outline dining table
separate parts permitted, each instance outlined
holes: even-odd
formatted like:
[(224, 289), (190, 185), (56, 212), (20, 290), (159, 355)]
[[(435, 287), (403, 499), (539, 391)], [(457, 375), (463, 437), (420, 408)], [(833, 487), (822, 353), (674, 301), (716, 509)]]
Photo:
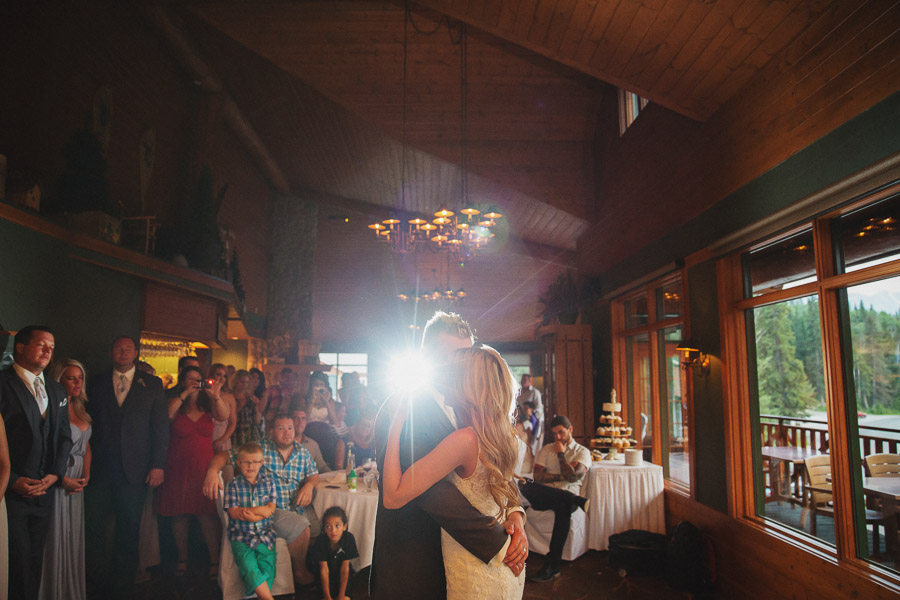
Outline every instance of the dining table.
[(357, 489), (353, 491), (348, 488), (346, 471), (342, 470), (324, 473), (320, 473), (312, 503), (317, 516), (321, 519), (325, 511), (332, 506), (340, 506), (348, 516), (348, 530), (355, 538), (359, 557), (350, 562), (356, 573), (371, 565), (375, 535), (375, 525), (378, 502), (378, 489), (377, 482), (373, 482), (371, 488), (367, 488), (362, 470), (357, 480)]
[(623, 457), (611, 460), (594, 461), (586, 476), (581, 494), (590, 500), (587, 515), (588, 547), (595, 550), (607, 550), (609, 546), (609, 535), (632, 529), (640, 529), (665, 534), (664, 491), (663, 470), (661, 466), (646, 462), (636, 466), (627, 466)]
[[(760, 453), (771, 460), (771, 485), (773, 492), (773, 499), (779, 502), (784, 499), (797, 504), (805, 505), (806, 499), (803, 493), (805, 483), (805, 467), (804, 462), (806, 458), (824, 454), (816, 449), (794, 446), (763, 446)], [(784, 496), (784, 482), (782, 475), (781, 463), (787, 463), (791, 471), (787, 477), (788, 489), (792, 481), (796, 484), (795, 492), (791, 492), (789, 488), (788, 494)]]
[[(882, 512), (888, 515), (900, 513), (900, 477), (884, 476), (877, 477), (865, 476), (862, 485), (864, 493), (869, 497), (876, 497), (880, 499), (882, 504)], [(896, 565), (900, 565), (900, 542), (898, 536), (897, 519), (889, 519), (890, 526), (885, 525), (886, 546), (892, 553)]]

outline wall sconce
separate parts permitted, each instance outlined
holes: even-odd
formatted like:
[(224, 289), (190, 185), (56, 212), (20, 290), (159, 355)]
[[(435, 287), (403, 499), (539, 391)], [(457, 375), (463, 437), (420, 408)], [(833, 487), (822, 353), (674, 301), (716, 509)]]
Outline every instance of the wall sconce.
[(694, 343), (689, 340), (683, 340), (675, 349), (683, 354), (681, 366), (683, 370), (693, 369), (696, 374), (703, 376), (708, 376), (710, 372), (710, 362), (709, 355), (702, 352)]

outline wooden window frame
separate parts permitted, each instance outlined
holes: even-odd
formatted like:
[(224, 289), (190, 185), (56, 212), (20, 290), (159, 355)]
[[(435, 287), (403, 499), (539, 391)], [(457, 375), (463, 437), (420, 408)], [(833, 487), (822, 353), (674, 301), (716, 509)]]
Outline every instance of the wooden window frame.
[[(839, 289), (900, 275), (900, 259), (847, 273), (836, 274), (831, 233), (831, 222), (842, 215), (900, 192), (900, 181), (875, 192), (810, 220), (803, 227), (812, 226), (815, 253), (816, 281), (750, 298), (744, 297), (744, 277), (742, 257), (746, 252), (795, 233), (796, 228), (720, 258), (716, 264), (722, 352), (727, 481), (730, 516), (829, 561), (857, 572), (861, 576), (895, 587), (900, 583), (900, 575), (875, 563), (859, 558), (854, 523), (854, 495), (851, 466), (852, 462), (846, 380), (841, 347)], [(813, 294), (818, 298), (822, 340), (830, 455), (833, 472), (846, 474), (835, 478), (833, 485), (835, 536), (835, 546), (804, 535), (789, 527), (757, 515), (754, 482), (754, 462), (749, 371), (749, 358), (746, 321), (747, 310)]]
[[(648, 346), (651, 387), (651, 423), (653, 440), (659, 441), (652, 447), (652, 462), (665, 467), (663, 461), (662, 403), (658, 355), (659, 351), (658, 332), (681, 325), (683, 336), (689, 337), (688, 293), (685, 269), (680, 270), (646, 281), (611, 300), (611, 311), (613, 347), (613, 382), (623, 409), (623, 419), (633, 427), (635, 432), (640, 432), (640, 422), (634, 420), (637, 415), (631, 414), (632, 399), (629, 394), (627, 350), (626, 338), (646, 333), (648, 337)], [(665, 477), (665, 488), (694, 499), (696, 493), (695, 460), (695, 428), (692, 377), (686, 377), (682, 392), (687, 403), (689, 468), (689, 483), (686, 483)], [(682, 294), (682, 317), (658, 320), (655, 291), (659, 288), (676, 282), (681, 284)], [(648, 323), (637, 327), (626, 328), (625, 303), (643, 296), (647, 298)], [(637, 447), (643, 448), (641, 439)]]

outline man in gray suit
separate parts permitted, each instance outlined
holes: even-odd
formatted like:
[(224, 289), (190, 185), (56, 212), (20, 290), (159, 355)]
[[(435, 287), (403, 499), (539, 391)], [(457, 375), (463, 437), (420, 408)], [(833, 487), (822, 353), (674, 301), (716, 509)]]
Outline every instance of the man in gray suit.
[[(160, 379), (134, 368), (139, 346), (130, 336), (120, 336), (114, 340), (112, 347), (113, 369), (92, 378), (88, 387), (88, 409), (93, 420), (92, 453), (92, 480), (85, 492), (85, 518), (87, 539), (94, 541), (86, 545), (86, 564), (89, 596), (127, 599), (131, 596), (138, 560), (140, 519), (147, 492), (147, 486), (156, 487), (163, 483), (169, 436), (169, 425), (166, 399)], [(105, 523), (109, 514), (115, 517), (115, 525), (112, 555), (101, 541), (105, 539)]]
[(5, 495), (7, 501), (9, 549), (9, 598), (37, 599), (41, 577), (44, 546), (52, 512), (54, 494), (47, 493), (53, 485), (60, 483), (65, 475), (72, 442), (69, 423), (66, 392), (58, 383), (45, 378), (43, 372), (52, 356), (56, 340), (48, 327), (30, 326), (18, 331), (14, 341), (14, 364), (0, 373), (0, 410), (6, 427), (11, 465), (9, 485)]

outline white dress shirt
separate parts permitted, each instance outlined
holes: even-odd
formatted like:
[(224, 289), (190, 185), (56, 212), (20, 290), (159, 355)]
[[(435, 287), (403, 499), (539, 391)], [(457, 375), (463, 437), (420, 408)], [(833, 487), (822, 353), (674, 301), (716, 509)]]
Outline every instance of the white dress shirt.
[(136, 369), (133, 365), (129, 370), (123, 373), (113, 368), (113, 388), (115, 392), (117, 401), (120, 407), (121, 407), (130, 390)]
[(20, 366), (19, 364), (14, 362), (13, 367), (15, 371), (26, 387), (36, 400), (40, 413), (43, 417), (47, 411), (48, 403), (48, 398), (45, 392), (43, 397), (35, 386), (36, 379), (39, 380), (46, 391), (46, 385), (43, 373), (36, 375)]

